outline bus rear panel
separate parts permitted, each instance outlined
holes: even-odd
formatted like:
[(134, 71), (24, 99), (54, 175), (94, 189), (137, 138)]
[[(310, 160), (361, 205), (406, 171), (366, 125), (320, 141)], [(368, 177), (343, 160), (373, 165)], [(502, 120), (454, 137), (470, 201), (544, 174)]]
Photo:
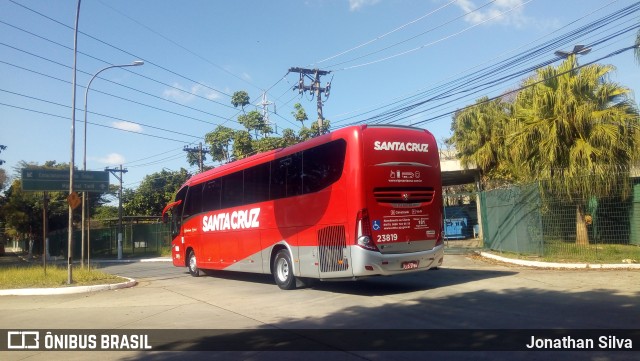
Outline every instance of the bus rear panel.
[(362, 132), (362, 152), (364, 207), (356, 214), (356, 246), (352, 252), (355, 277), (373, 274), (388, 275), (433, 268), (442, 265), (444, 250), (442, 228), (442, 200), (439, 156), (434, 136), (425, 130), (413, 128), (378, 126), (368, 126)]

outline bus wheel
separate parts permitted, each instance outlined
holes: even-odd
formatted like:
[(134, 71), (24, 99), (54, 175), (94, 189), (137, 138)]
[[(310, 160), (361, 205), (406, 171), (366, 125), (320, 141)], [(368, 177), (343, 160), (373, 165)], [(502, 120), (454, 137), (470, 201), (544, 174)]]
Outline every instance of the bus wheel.
[(283, 290), (290, 290), (295, 289), (296, 285), (296, 281), (294, 276), (291, 258), (287, 250), (283, 249), (278, 252), (275, 257), (273, 265), (273, 273), (276, 284)]
[(200, 271), (198, 267), (197, 266), (195, 253), (191, 250), (187, 258), (187, 262), (189, 273), (194, 277), (199, 277), (200, 275)]

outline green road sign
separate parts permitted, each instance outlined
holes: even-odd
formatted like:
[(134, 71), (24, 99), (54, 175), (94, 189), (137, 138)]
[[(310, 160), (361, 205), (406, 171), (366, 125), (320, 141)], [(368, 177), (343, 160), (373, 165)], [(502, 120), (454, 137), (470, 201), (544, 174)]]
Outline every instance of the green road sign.
[[(69, 170), (35, 169), (26, 168), (22, 170), (22, 189), (25, 191), (69, 191)], [(74, 171), (74, 191), (81, 192), (107, 192), (109, 185), (109, 172), (105, 171)]]

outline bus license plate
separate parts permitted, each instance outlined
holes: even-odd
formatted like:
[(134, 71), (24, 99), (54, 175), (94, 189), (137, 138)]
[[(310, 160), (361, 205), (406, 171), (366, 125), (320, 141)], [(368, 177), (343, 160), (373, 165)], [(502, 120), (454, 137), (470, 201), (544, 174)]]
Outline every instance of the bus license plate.
[(406, 262), (403, 262), (402, 265), (402, 269), (406, 270), (419, 268), (418, 267), (418, 261), (410, 261)]

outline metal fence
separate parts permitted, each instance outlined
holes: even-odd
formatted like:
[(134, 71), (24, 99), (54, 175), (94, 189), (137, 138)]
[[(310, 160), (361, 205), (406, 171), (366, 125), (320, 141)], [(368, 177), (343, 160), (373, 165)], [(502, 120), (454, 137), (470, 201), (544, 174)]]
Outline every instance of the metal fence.
[[(170, 248), (170, 231), (168, 225), (160, 223), (131, 223), (123, 225), (123, 240), (122, 244), (124, 257), (131, 257), (147, 255), (161, 255), (165, 249)], [(117, 225), (90, 229), (89, 245), (84, 248), (89, 249), (91, 258), (104, 258), (117, 257), (118, 253), (117, 247), (118, 231)], [(52, 256), (66, 256), (68, 248), (68, 234), (66, 230), (61, 230), (49, 233), (49, 254)], [(82, 249), (81, 240), (81, 231), (77, 229), (74, 233), (73, 253), (75, 258), (79, 258)]]
[(604, 197), (587, 197), (569, 200), (556, 196), (551, 182), (540, 182), (524, 186), (513, 186), (507, 189), (499, 189), (482, 192), (481, 213), (485, 248), (496, 251), (541, 257), (547, 260), (570, 262), (631, 263), (640, 262), (640, 179), (635, 178), (616, 188)]

